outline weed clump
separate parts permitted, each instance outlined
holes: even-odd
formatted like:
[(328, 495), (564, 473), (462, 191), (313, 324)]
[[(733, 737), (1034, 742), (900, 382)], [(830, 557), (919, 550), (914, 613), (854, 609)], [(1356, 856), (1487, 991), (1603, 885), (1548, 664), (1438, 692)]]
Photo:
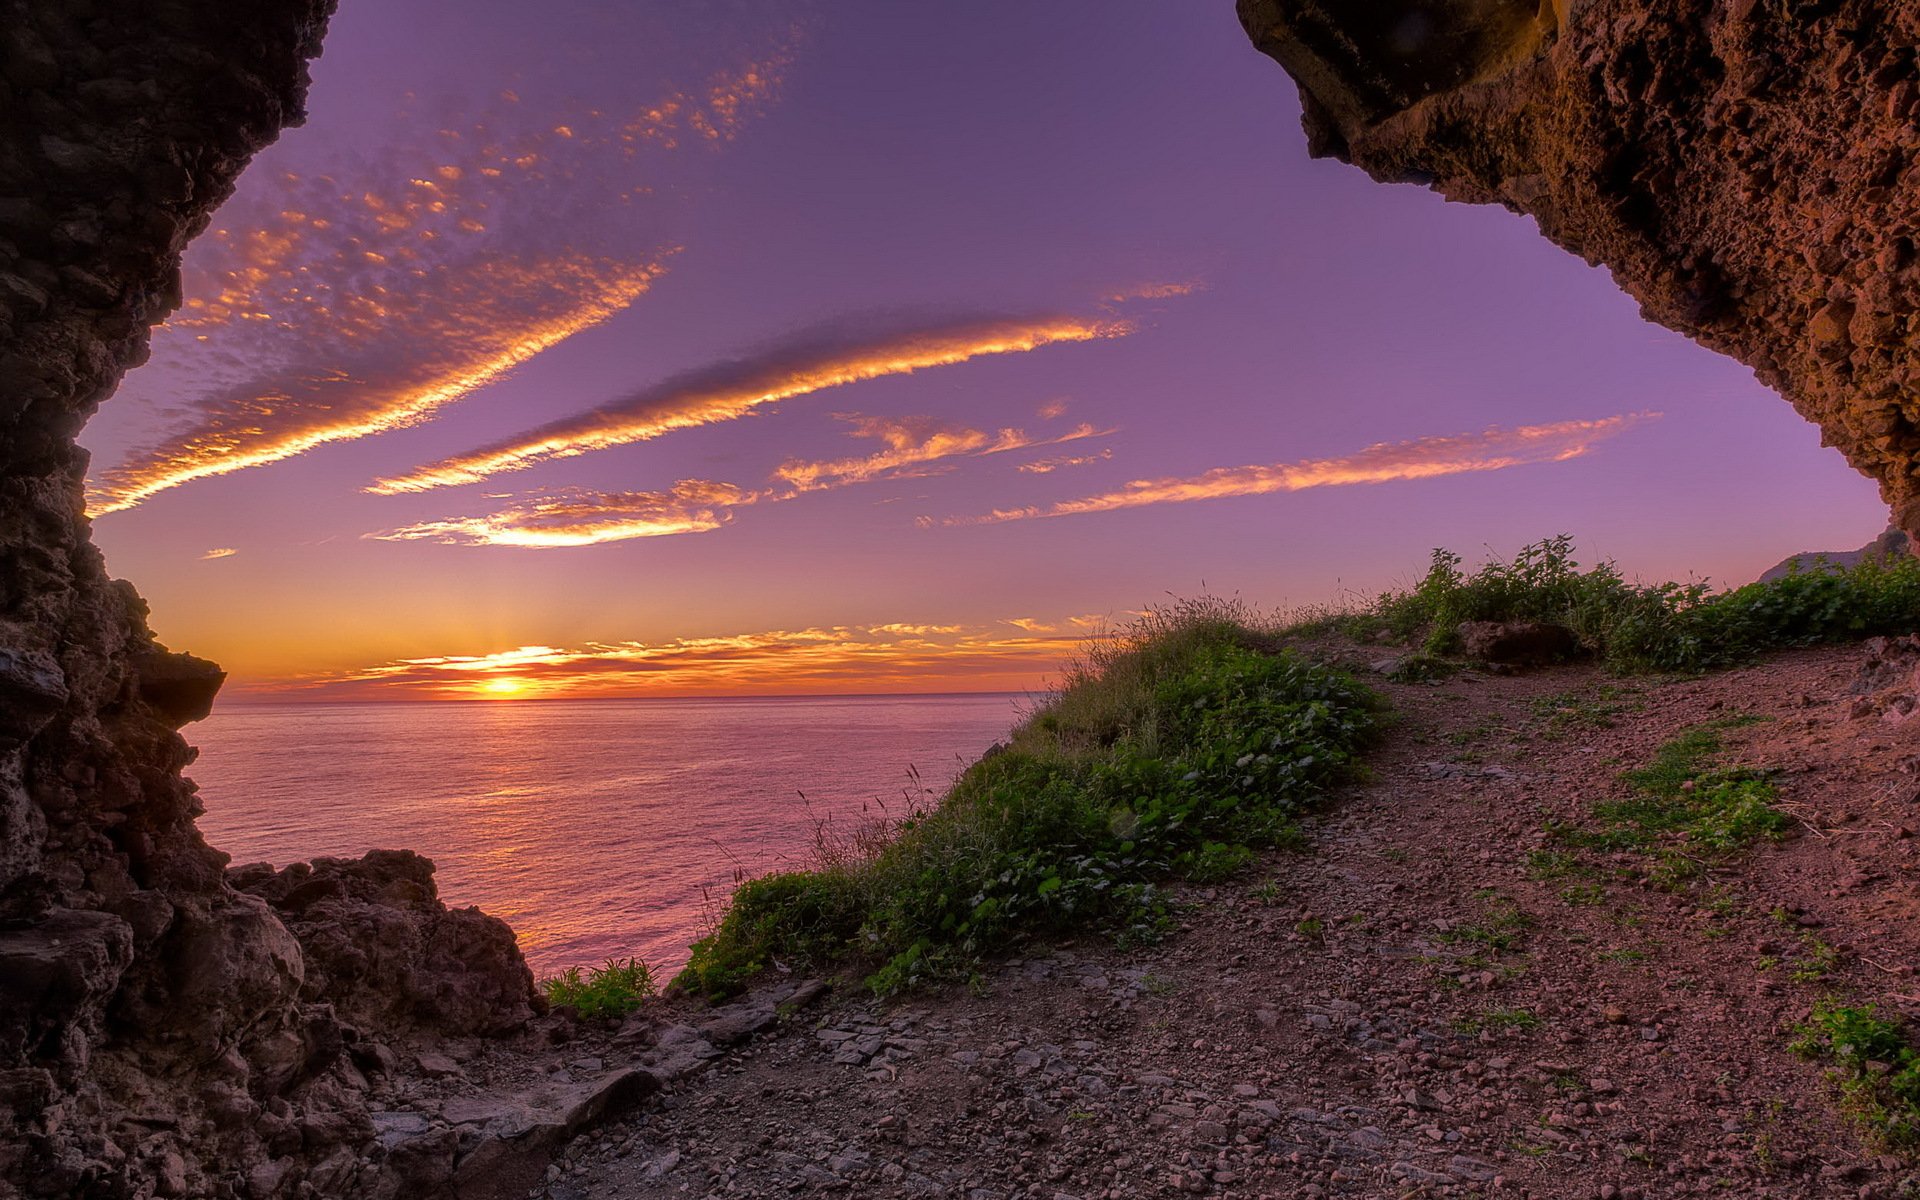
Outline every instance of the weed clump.
[(1287, 652), (1237, 603), (1203, 599), (1151, 612), (1129, 629), (1093, 641), (1055, 694), (1015, 731), (1008, 746), (970, 766), (938, 805), (900, 820), (890, 838), (853, 853), (824, 853), (817, 869), (771, 875), (744, 884), (712, 934), (696, 943), (680, 983), (706, 994), (726, 994), (766, 967), (861, 962), (874, 968), (868, 984), (885, 995), (931, 974), (952, 974), (1023, 935), (1092, 926), (1135, 939), (1152, 939), (1169, 920), (1161, 885), (1173, 878), (1212, 882), (1240, 870), (1259, 848), (1290, 844), (1301, 811), (1350, 771), (1375, 721), (1373, 696), (1347, 675)]
[(1715, 765), (1723, 747), (1721, 732), (1761, 719), (1749, 716), (1737, 716), (1693, 726), (1658, 748), (1651, 763), (1620, 776), (1632, 791), (1627, 798), (1593, 805), (1594, 827), (1581, 828), (1555, 823), (1549, 829), (1564, 845), (1603, 851), (1635, 850), (1652, 853), (1654, 881), (1674, 886), (1700, 873), (1703, 865), (1764, 840), (1780, 840), (1792, 828), (1790, 818), (1776, 807), (1777, 791), (1765, 773)]
[(1899, 1025), (1878, 1015), (1874, 1006), (1845, 1006), (1830, 998), (1817, 1001), (1809, 1019), (1795, 1029), (1794, 1049), (1801, 1054), (1829, 1062), (1850, 1113), (1878, 1143), (1891, 1150), (1909, 1153), (1920, 1147), (1920, 1052), (1910, 1043)]
[(617, 1018), (633, 1011), (657, 991), (649, 966), (635, 957), (624, 960), (610, 959), (601, 967), (586, 969), (571, 967), (541, 981), (542, 990), (551, 1006), (571, 1006), (585, 1019)]
[(1384, 635), (1438, 656), (1458, 652), (1456, 627), (1468, 621), (1541, 621), (1573, 630), (1583, 649), (1619, 672), (1696, 672), (1739, 664), (1766, 650), (1920, 630), (1920, 559), (1870, 557), (1848, 568), (1821, 566), (1723, 592), (1703, 582), (1629, 583), (1611, 561), (1584, 569), (1574, 560), (1572, 537), (1559, 535), (1525, 547), (1510, 561), (1492, 559), (1469, 574), (1457, 552), (1435, 549), (1426, 575), (1412, 588), (1385, 593), (1352, 613), (1314, 619), (1314, 628), (1332, 625), (1355, 635)]

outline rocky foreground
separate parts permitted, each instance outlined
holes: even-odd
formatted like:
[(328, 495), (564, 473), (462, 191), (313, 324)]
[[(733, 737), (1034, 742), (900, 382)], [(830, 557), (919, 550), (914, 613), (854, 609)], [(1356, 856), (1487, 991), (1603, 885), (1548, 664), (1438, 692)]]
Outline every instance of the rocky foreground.
[[(533, 1019), (519, 1035), (386, 1047), (368, 1074), (382, 1161), (419, 1192), (586, 1198), (797, 1195), (1020, 1197), (1469, 1195), (1627, 1199), (1695, 1195), (1894, 1198), (1920, 1185), (1911, 1161), (1878, 1149), (1817, 1064), (1792, 1051), (1793, 1031), (1821, 995), (1920, 1014), (1913, 831), (1920, 826), (1920, 721), (1911, 721), (1916, 646), (1882, 643), (1864, 670), (1859, 646), (1790, 653), (1753, 668), (1690, 681), (1619, 680), (1579, 666), (1502, 677), (1470, 670), (1440, 683), (1381, 683), (1400, 715), (1365, 784), (1349, 790), (1314, 822), (1307, 850), (1275, 857), (1233, 882), (1184, 894), (1179, 927), (1160, 945), (1125, 951), (1101, 940), (1025, 946), (968, 985), (877, 1003), (854, 982), (781, 980), (725, 1008), (663, 1002), (615, 1026), (586, 1026), (562, 1012)], [(1676, 732), (1709, 721), (1724, 726), (1723, 762), (1771, 771), (1791, 830), (1676, 886), (1641, 851), (1567, 851), (1551, 829), (1579, 826)], [(1360, 664), (1379, 651), (1327, 646)]]

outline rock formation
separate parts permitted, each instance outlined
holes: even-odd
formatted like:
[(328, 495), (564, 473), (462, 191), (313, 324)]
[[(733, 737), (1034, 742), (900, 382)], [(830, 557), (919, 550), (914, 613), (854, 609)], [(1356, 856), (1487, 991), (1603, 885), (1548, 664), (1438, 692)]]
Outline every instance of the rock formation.
[[(149, 327), (180, 302), (179, 254), (228, 194), (249, 157), (301, 116), (307, 60), (316, 53), (333, 0), (266, 0), (220, 5), (179, 0), (116, 6), (90, 0), (0, 0), (0, 1195), (249, 1197), (380, 1192), (388, 1147), (375, 1140), (354, 1058), (368, 1021), (456, 1032), (498, 1032), (531, 1014), (532, 982), (506, 928), (476, 913), (448, 913), (433, 895), (430, 863), (390, 855), (251, 878), (259, 896), (228, 886), (225, 855), (207, 846), (193, 824), (200, 805), (181, 771), (195, 755), (176, 730), (205, 715), (224, 676), (215, 665), (158, 645), (134, 589), (107, 576), (83, 515), (80, 425), (146, 350)], [(383, 946), (354, 960), (349, 944), (377, 930)], [(413, 955), (406, 987), (394, 983), (398, 953)]]
[(1848, 569), (1866, 561), (1888, 562), (1914, 553), (1910, 538), (1898, 528), (1889, 528), (1867, 545), (1851, 551), (1808, 551), (1789, 556), (1760, 575), (1758, 582), (1772, 582), (1797, 573), (1830, 572)]
[(1239, 0), (1240, 19), (1257, 47), (1283, 64), (1300, 85), (1310, 151), (1357, 164), (1379, 180), (1426, 183), (1452, 200), (1498, 204), (1534, 216), (1543, 235), (1591, 263), (1607, 265), (1648, 317), (1748, 364), (1880, 486), (1900, 529), (1920, 534), (1920, 317), (1920, 69), (1920, 4), (1883, 0)]

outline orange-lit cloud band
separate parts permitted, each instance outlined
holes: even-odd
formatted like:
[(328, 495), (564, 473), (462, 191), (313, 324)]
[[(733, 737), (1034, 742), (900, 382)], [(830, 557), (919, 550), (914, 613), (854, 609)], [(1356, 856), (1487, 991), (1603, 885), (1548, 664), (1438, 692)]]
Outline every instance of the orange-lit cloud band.
[[(911, 691), (946, 690), (1017, 690), (1039, 688), (1083, 643), (1080, 635), (1054, 636), (1009, 632), (1005, 627), (901, 623), (787, 630), (653, 642), (594, 642), (572, 647), (528, 646), (491, 654), (404, 659), (353, 671), (297, 679), (256, 683), (241, 690), (255, 695), (288, 694), (309, 698), (453, 699)], [(1051, 623), (1031, 622), (1038, 629), (1054, 628)], [(1062, 619), (1060, 626), (1079, 625), (1077, 620)]]
[(948, 524), (967, 524), (1074, 515), (1153, 505), (1339, 486), (1406, 481), (1566, 460), (1587, 454), (1595, 444), (1660, 414), (1639, 412), (1588, 421), (1571, 421), (1376, 444), (1350, 456), (1273, 465), (1217, 468), (1196, 476), (1132, 481), (1117, 491), (1040, 506), (997, 510), (985, 516), (954, 518)]
[(737, 419), (761, 407), (833, 387), (963, 362), (984, 356), (1020, 353), (1052, 344), (1122, 336), (1134, 328), (1125, 320), (1051, 316), (960, 321), (881, 336), (814, 338), (781, 347), (758, 356), (678, 376), (654, 388), (465, 455), (439, 461), (401, 476), (379, 480), (366, 490), (381, 494), (395, 494), (477, 482), (499, 473), (520, 470), (548, 461), (655, 438), (667, 432)]
[(820, 461), (789, 460), (775, 471), (776, 488), (750, 489), (719, 481), (681, 480), (665, 491), (606, 492), (575, 489), (527, 497), (494, 513), (424, 522), (369, 536), (382, 540), (426, 540), (451, 544), (555, 548), (713, 531), (730, 523), (734, 509), (748, 505), (789, 500), (806, 493), (909, 475), (949, 458), (982, 456), (1100, 436), (1104, 432), (1084, 424), (1057, 436), (1041, 438), (1010, 428), (991, 433), (923, 418), (889, 418), (842, 414), (853, 426), (854, 436), (881, 440), (886, 448), (872, 455)]
[(201, 404), (198, 422), (180, 437), (146, 451), (92, 481), (89, 509), (94, 516), (129, 509), (159, 492), (195, 480), (283, 460), (328, 443), (359, 438), (414, 424), (580, 331), (604, 321), (643, 294), (661, 271), (659, 264), (626, 264), (574, 256), (533, 262), (492, 261), (441, 276), (436, 306), (388, 309), (376, 301), (361, 301), (368, 309), (352, 321), (340, 320), (333, 331), (344, 367), (260, 384), (245, 384)]

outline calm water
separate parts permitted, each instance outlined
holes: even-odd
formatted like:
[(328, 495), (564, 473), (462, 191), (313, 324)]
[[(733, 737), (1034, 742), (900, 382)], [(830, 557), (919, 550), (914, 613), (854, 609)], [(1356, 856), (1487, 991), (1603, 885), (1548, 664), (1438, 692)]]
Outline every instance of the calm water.
[(284, 864), (323, 855), (357, 856), (374, 847), (408, 847), (435, 859), (442, 898), (454, 905), (476, 904), (513, 924), (536, 971), (634, 953), (662, 967), (676, 968), (741, 869), (754, 873), (807, 861), (816, 821), (831, 816), (843, 825), (878, 798), (898, 812), (915, 766), (924, 785), (937, 790), (1013, 725), (1021, 697), (975, 696), (258, 706), (226, 708), (188, 731), (202, 755), (188, 773), (199, 785), (208, 811), (200, 823), (210, 842), (244, 862)]

